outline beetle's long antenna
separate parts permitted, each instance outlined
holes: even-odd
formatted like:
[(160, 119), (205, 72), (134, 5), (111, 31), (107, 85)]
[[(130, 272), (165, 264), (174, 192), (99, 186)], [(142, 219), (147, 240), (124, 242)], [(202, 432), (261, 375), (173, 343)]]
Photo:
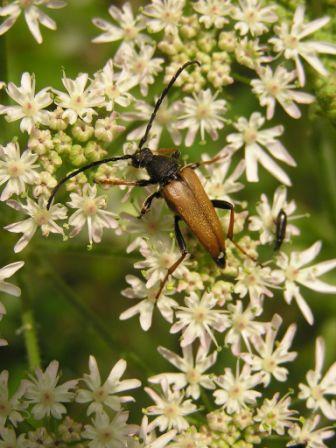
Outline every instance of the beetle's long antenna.
[(93, 162), (78, 169), (74, 171), (62, 179), (56, 186), (53, 190), (48, 200), (47, 207), (48, 211), (56, 194), (60, 187), (70, 179), (87, 170), (94, 167), (110, 162), (114, 162), (114, 161), (131, 159), (134, 157), (131, 155), (126, 155), (124, 156), (114, 157), (108, 158)]
[(144, 135), (140, 141), (139, 146), (140, 151), (145, 142), (146, 142), (150, 131), (154, 120), (156, 116), (157, 112), (170, 89), (173, 85), (182, 72), (189, 66), (195, 64), (199, 66), (201, 66), (200, 62), (196, 60), (192, 60), (187, 62), (179, 68), (168, 84), (162, 92), (161, 95), (157, 101), (155, 105), (154, 110), (150, 118)]

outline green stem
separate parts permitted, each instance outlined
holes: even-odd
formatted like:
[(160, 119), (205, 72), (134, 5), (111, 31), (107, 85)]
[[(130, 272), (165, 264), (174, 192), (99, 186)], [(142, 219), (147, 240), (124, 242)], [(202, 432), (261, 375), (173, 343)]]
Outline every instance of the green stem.
[(250, 85), (250, 79), (244, 76), (237, 73), (231, 73), (232, 77), (237, 81), (238, 81), (247, 85)]
[(42, 263), (44, 268), (47, 269), (48, 276), (57, 284), (58, 290), (62, 293), (64, 297), (79, 313), (85, 321), (90, 324), (94, 330), (114, 353), (124, 358), (128, 362), (137, 365), (140, 369), (150, 373), (148, 365), (138, 357), (135, 353), (129, 352), (117, 352), (115, 348), (123, 346), (117, 338), (113, 337), (109, 330), (105, 326), (98, 316), (94, 314), (91, 310), (87, 308), (68, 285), (64, 281), (58, 273), (43, 259)]
[(23, 287), (21, 296), (22, 310), (21, 314), (23, 334), (25, 344), (29, 367), (30, 370), (34, 370), (41, 366), (40, 352), (39, 348), (34, 316), (31, 307), (31, 301), (26, 281), (21, 282)]

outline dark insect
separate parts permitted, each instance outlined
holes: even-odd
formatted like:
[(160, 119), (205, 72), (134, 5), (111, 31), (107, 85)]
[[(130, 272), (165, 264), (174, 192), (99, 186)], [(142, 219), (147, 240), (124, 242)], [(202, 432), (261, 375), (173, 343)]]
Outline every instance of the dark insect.
[(276, 227), (275, 242), (274, 249), (275, 251), (279, 250), (284, 240), (286, 235), (287, 219), (287, 214), (283, 211), (285, 210), (281, 209), (278, 214), (275, 223)]
[(161, 282), (156, 298), (160, 295), (169, 277), (182, 262), (188, 253), (184, 239), (180, 229), (180, 220), (184, 221), (219, 267), (224, 268), (226, 264), (225, 234), (214, 208), (218, 208), (230, 211), (230, 220), (226, 237), (231, 240), (240, 251), (255, 261), (243, 248), (233, 241), (234, 213), (232, 204), (223, 200), (213, 200), (209, 199), (198, 177), (194, 171), (199, 166), (213, 163), (224, 157), (218, 156), (208, 161), (188, 164), (182, 167), (179, 161), (179, 151), (169, 149), (170, 155), (162, 155), (167, 150), (158, 151), (159, 155), (154, 153), (148, 148), (144, 146), (159, 108), (171, 87), (182, 72), (189, 66), (195, 64), (200, 65), (199, 61), (189, 61), (179, 68), (166, 87), (157, 101), (149, 121), (144, 135), (140, 141), (138, 150), (134, 154), (108, 158), (94, 162), (76, 170), (61, 180), (54, 189), (48, 201), (47, 208), (49, 209), (54, 197), (61, 185), (81, 172), (106, 163), (129, 159), (134, 167), (146, 169), (150, 179), (134, 181), (119, 179), (108, 180), (100, 183), (107, 185), (124, 185), (144, 187), (155, 184), (159, 186), (158, 190), (150, 195), (144, 202), (139, 218), (149, 211), (152, 201), (156, 198), (163, 198), (175, 215), (175, 233), (177, 242), (181, 252), (179, 259), (169, 268), (165, 277)]

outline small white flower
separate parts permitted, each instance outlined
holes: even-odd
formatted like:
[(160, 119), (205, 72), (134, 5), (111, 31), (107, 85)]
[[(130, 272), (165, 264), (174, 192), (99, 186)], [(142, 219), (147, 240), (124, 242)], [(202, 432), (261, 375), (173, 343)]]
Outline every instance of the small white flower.
[(26, 72), (22, 74), (21, 81), (21, 86), (17, 87), (14, 83), (9, 82), (6, 90), (9, 97), (19, 104), (18, 106), (2, 106), (1, 114), (5, 114), (5, 118), (9, 123), (21, 119), (20, 126), (21, 131), (30, 134), (36, 124), (48, 124), (48, 111), (44, 110), (47, 107), (53, 102), (52, 98), (50, 94), (49, 87), (43, 89), (35, 95), (35, 76)]
[[(151, 129), (149, 144), (152, 149), (158, 149), (160, 140), (163, 131), (168, 131), (175, 145), (180, 145), (182, 139), (179, 131), (177, 128), (177, 103), (172, 103), (169, 107), (166, 100), (164, 100), (158, 112), (155, 120)], [(148, 122), (153, 111), (153, 105), (140, 100), (135, 103), (134, 107), (134, 111), (123, 114), (123, 119), (130, 122), (139, 121), (144, 121), (144, 124), (134, 129), (126, 136), (129, 141), (140, 140), (143, 136)]]
[(288, 370), (280, 365), (284, 363), (291, 362), (296, 358), (297, 354), (296, 352), (289, 352), (296, 330), (296, 325), (294, 324), (290, 325), (281, 341), (276, 341), (277, 334), (282, 323), (282, 319), (279, 315), (275, 315), (270, 323), (266, 327), (266, 332), (264, 340), (260, 335), (253, 335), (251, 341), (258, 354), (248, 353), (241, 354), (241, 358), (248, 364), (250, 365), (253, 371), (259, 371), (262, 376), (262, 380), (265, 386), (268, 386), (271, 381), (272, 376), (278, 380), (283, 382), (287, 380), (288, 374)]
[(249, 31), (252, 36), (258, 36), (270, 30), (268, 24), (274, 23), (279, 19), (275, 11), (275, 5), (272, 5), (263, 7), (261, 0), (239, 0), (239, 6), (235, 6), (233, 10), (233, 17), (237, 22), (233, 28), (238, 29), (241, 35), (246, 35)]
[(220, 388), (214, 392), (215, 402), (218, 405), (223, 405), (224, 409), (230, 414), (235, 412), (239, 412), (249, 404), (255, 404), (258, 397), (262, 395), (261, 393), (252, 389), (263, 381), (260, 373), (252, 374), (250, 367), (246, 363), (240, 373), (238, 365), (235, 376), (230, 368), (225, 368), (224, 375), (219, 376), (215, 381)]
[(22, 414), (27, 407), (27, 404), (24, 402), (23, 397), (25, 392), (25, 388), (22, 383), (20, 385), (16, 392), (9, 398), (8, 381), (9, 375), (8, 371), (5, 370), (0, 373), (0, 427), (3, 428), (6, 424), (7, 420), (10, 421), (13, 426), (18, 426), (16, 425), (24, 420)]
[[(149, 242), (145, 242), (140, 248), (141, 255), (144, 257), (144, 260), (134, 263), (134, 268), (145, 270), (146, 286), (147, 288), (151, 288), (159, 282), (163, 280), (167, 273), (167, 271), (178, 259), (180, 255), (175, 247), (175, 243), (166, 238), (159, 241), (153, 241), (153, 245), (150, 245)], [(177, 268), (172, 275), (174, 277), (182, 277), (186, 271), (187, 273), (187, 268), (184, 263)]]
[(265, 118), (258, 112), (254, 112), (248, 120), (244, 117), (240, 117), (234, 125), (238, 132), (230, 134), (226, 137), (232, 148), (237, 149), (244, 147), (245, 151), (246, 177), (249, 182), (259, 182), (258, 169), (258, 162), (277, 179), (286, 185), (292, 185), (288, 176), (280, 166), (267, 154), (262, 147), (265, 147), (273, 157), (291, 166), (296, 166), (295, 161), (282, 144), (277, 138), (283, 133), (284, 129), (281, 125), (266, 129), (261, 129), (265, 122)]
[(199, 93), (193, 93), (193, 97), (185, 97), (180, 104), (180, 112), (179, 121), (177, 125), (177, 129), (187, 129), (187, 133), (185, 139), (185, 146), (191, 146), (195, 139), (197, 132), (200, 131), (201, 139), (205, 141), (205, 133), (209, 133), (212, 140), (216, 140), (218, 137), (218, 129), (222, 129), (224, 126), (224, 119), (222, 115), (227, 111), (227, 104), (224, 99), (216, 100), (219, 92), (213, 95), (210, 89), (200, 91)]
[(295, 90), (295, 86), (293, 82), (297, 76), (295, 71), (288, 72), (283, 66), (277, 66), (273, 74), (272, 69), (268, 66), (259, 69), (259, 75), (260, 79), (251, 80), (252, 90), (259, 98), (260, 106), (266, 106), (267, 110), (266, 114), (268, 119), (272, 118), (275, 111), (276, 102), (277, 100), (287, 114), (296, 119), (301, 118), (301, 113), (296, 103), (303, 104), (310, 104), (315, 100), (314, 96), (304, 92)]
[(250, 341), (254, 336), (265, 334), (265, 323), (256, 321), (256, 317), (260, 316), (262, 312), (262, 308), (257, 306), (248, 305), (244, 311), (243, 308), (243, 303), (239, 300), (227, 306), (228, 312), (228, 318), (230, 327), (225, 336), (225, 343), (232, 346), (231, 347), (232, 352), (237, 356), (241, 353), (241, 344), (242, 339), (249, 351), (251, 350)]
[(144, 8), (143, 13), (146, 17), (146, 24), (149, 31), (154, 33), (158, 32), (162, 30), (167, 34), (174, 34), (176, 33), (181, 19), (183, 15), (183, 9), (185, 4), (185, 0), (152, 0), (151, 3)]
[(200, 23), (204, 23), (205, 28), (208, 29), (214, 26), (217, 28), (222, 29), (225, 24), (229, 22), (228, 18), (225, 16), (229, 16), (232, 12), (231, 0), (199, 0), (193, 4), (193, 7), (201, 16), (199, 20)]
[(255, 421), (260, 422), (260, 426), (259, 427), (262, 432), (267, 432), (270, 436), (273, 431), (280, 435), (284, 435), (287, 427), (288, 428), (292, 427), (294, 418), (294, 416), (297, 412), (288, 408), (291, 404), (291, 400), (289, 396), (285, 396), (279, 400), (281, 394), (277, 393), (270, 399), (265, 399), (261, 406), (257, 409), (257, 415), (254, 417)]
[(12, 429), (4, 427), (0, 429), (1, 440), (0, 441), (0, 448), (27, 448), (27, 444), (26, 435), (24, 434), (20, 434), (17, 438), (15, 431)]
[(302, 425), (298, 424), (294, 424), (288, 431), (288, 433), (292, 440), (287, 446), (295, 448), (297, 444), (302, 444), (308, 448), (328, 448), (324, 441), (334, 436), (335, 433), (336, 432), (329, 428), (323, 428), (315, 429), (319, 425), (320, 419), (320, 415), (315, 415), (303, 421)]
[(117, 6), (111, 5), (108, 10), (109, 13), (116, 24), (112, 24), (100, 18), (95, 18), (92, 20), (94, 25), (105, 32), (92, 40), (95, 43), (99, 43), (112, 42), (122, 40), (123, 42), (120, 48), (122, 49), (124, 42), (133, 42), (139, 45), (144, 42), (149, 40), (147, 36), (140, 32), (146, 27), (142, 16), (138, 15), (134, 17), (130, 2), (125, 2), (120, 9)]
[(70, 196), (71, 200), (67, 204), (74, 209), (78, 209), (69, 217), (69, 224), (72, 228), (70, 235), (72, 237), (76, 236), (87, 223), (88, 235), (90, 244), (94, 243), (98, 243), (101, 241), (104, 228), (110, 228), (115, 229), (117, 226), (117, 222), (113, 213), (105, 210), (107, 204), (104, 196), (97, 196), (97, 185), (90, 186), (90, 185), (86, 183), (81, 193), (71, 193)]
[(6, 203), (11, 207), (29, 216), (27, 219), (3, 227), (10, 232), (23, 234), (14, 247), (14, 252), (17, 253), (23, 250), (27, 245), (39, 227), (41, 228), (42, 235), (46, 237), (51, 233), (56, 233), (64, 235), (64, 231), (56, 222), (56, 220), (62, 220), (66, 219), (67, 213), (66, 207), (65, 207), (60, 204), (53, 204), (48, 211), (46, 207), (46, 200), (42, 197), (36, 202), (29, 198), (27, 198), (26, 205), (13, 200), (10, 200)]
[(92, 85), (86, 87), (88, 80), (88, 73), (83, 73), (78, 75), (75, 80), (67, 78), (65, 74), (63, 75), (62, 82), (68, 93), (53, 89), (56, 94), (55, 103), (66, 110), (63, 113), (62, 118), (68, 120), (70, 124), (74, 124), (78, 118), (80, 118), (89, 124), (92, 120), (92, 116), (98, 113), (93, 109), (96, 107), (103, 107), (105, 104), (105, 99), (101, 92), (98, 92), (96, 88)]
[(331, 403), (327, 400), (326, 395), (336, 396), (336, 362), (329, 368), (326, 374), (322, 377), (322, 372), (325, 355), (325, 344), (323, 339), (320, 337), (316, 339), (315, 360), (315, 370), (309, 370), (306, 376), (307, 384), (299, 384), (300, 391), (298, 397), (303, 400), (306, 400), (307, 409), (311, 409), (315, 412), (320, 409), (327, 419), (332, 420), (336, 420), (336, 402), (334, 401)]
[(161, 293), (158, 299), (156, 298), (158, 291), (158, 286), (147, 288), (145, 283), (136, 277), (131, 275), (127, 275), (126, 280), (130, 287), (124, 290), (122, 293), (125, 297), (132, 299), (142, 299), (142, 300), (122, 313), (119, 318), (122, 320), (128, 319), (138, 314), (141, 327), (146, 332), (151, 326), (155, 308), (156, 306), (165, 320), (172, 323), (173, 319), (173, 311), (176, 307), (178, 305), (176, 301), (166, 295)]
[(0, 8), (0, 17), (7, 17), (0, 27), (0, 35), (2, 35), (8, 31), (15, 23), (23, 10), (24, 12), (25, 19), (29, 29), (33, 36), (40, 45), (43, 41), (40, 30), (40, 24), (52, 30), (56, 30), (57, 27), (55, 22), (37, 7), (41, 5), (51, 9), (58, 9), (67, 5), (67, 1), (57, 0), (16, 0), (9, 4)]
[(284, 298), (289, 305), (294, 297), (303, 315), (309, 324), (313, 325), (314, 319), (312, 312), (307, 303), (301, 294), (298, 284), (302, 285), (310, 289), (323, 293), (332, 294), (336, 293), (336, 286), (330, 285), (320, 280), (318, 277), (328, 272), (336, 267), (336, 259), (326, 261), (304, 268), (302, 267), (311, 262), (320, 252), (322, 244), (318, 241), (305, 251), (301, 252), (292, 251), (289, 258), (285, 253), (280, 253), (277, 258), (277, 265), (282, 269), (278, 273), (285, 276), (285, 285)]
[(186, 416), (197, 411), (196, 405), (191, 402), (191, 400), (184, 400), (184, 396), (183, 392), (176, 390), (171, 390), (165, 380), (161, 384), (163, 395), (161, 396), (152, 389), (147, 387), (144, 389), (155, 403), (155, 405), (149, 406), (146, 410), (146, 414), (157, 416), (149, 425), (149, 429), (150, 431), (157, 427), (158, 427), (161, 433), (167, 430), (175, 429), (179, 432), (188, 428), (189, 424), (185, 417)]
[(162, 70), (161, 66), (164, 62), (163, 58), (153, 57), (156, 50), (154, 45), (141, 44), (138, 53), (133, 45), (125, 44), (123, 47), (123, 51), (118, 54), (113, 60), (129, 73), (132, 78), (136, 80), (140, 87), (140, 91), (143, 96), (148, 96), (148, 86), (154, 83), (156, 77)]
[(138, 81), (136, 77), (132, 77), (126, 70), (116, 72), (114, 68), (113, 60), (109, 59), (103, 69), (94, 74), (93, 88), (97, 90), (100, 95), (105, 95), (108, 101), (104, 104), (108, 111), (112, 111), (115, 103), (123, 107), (128, 107), (133, 100), (133, 96), (128, 92), (136, 85)]
[(194, 359), (192, 345), (187, 346), (182, 348), (183, 358), (179, 356), (175, 353), (163, 347), (158, 347), (159, 353), (178, 369), (183, 373), (164, 373), (153, 376), (149, 378), (149, 382), (156, 384), (166, 381), (170, 384), (173, 384), (176, 389), (180, 390), (186, 387), (186, 396), (189, 396), (196, 400), (200, 397), (201, 387), (208, 389), (215, 389), (214, 383), (209, 374), (203, 373), (216, 363), (217, 353), (216, 351), (209, 355), (208, 354), (208, 347), (205, 348), (200, 346), (197, 352), (195, 360)]
[(30, 375), (30, 380), (24, 380), (23, 383), (26, 389), (25, 393), (25, 397), (33, 406), (31, 411), (34, 417), (39, 420), (45, 417), (53, 416), (54, 418), (59, 419), (67, 412), (65, 406), (61, 403), (67, 403), (73, 400), (74, 396), (74, 393), (69, 391), (76, 387), (78, 380), (72, 380), (57, 386), (59, 380), (59, 376), (58, 372), (59, 364), (57, 361), (52, 361), (44, 372), (40, 369), (36, 369), (35, 376)]
[(186, 306), (181, 306), (177, 307), (176, 317), (178, 319), (171, 328), (170, 333), (176, 333), (182, 331), (181, 346), (185, 347), (190, 344), (196, 339), (199, 338), (200, 342), (203, 347), (206, 347), (211, 339), (217, 344), (212, 330), (223, 332), (228, 326), (228, 318), (224, 310), (213, 309), (217, 304), (217, 299), (210, 293), (204, 293), (202, 297), (200, 297), (192, 291), (189, 296), (185, 298), (185, 302)]
[(275, 31), (278, 36), (270, 39), (269, 42), (273, 44), (275, 51), (283, 53), (286, 59), (293, 59), (295, 63), (299, 81), (302, 87), (305, 83), (305, 75), (303, 66), (301, 61), (300, 56), (320, 74), (326, 76), (328, 72), (318, 57), (318, 53), (336, 55), (336, 45), (331, 43), (318, 41), (302, 41), (309, 35), (315, 32), (324, 26), (329, 22), (330, 18), (326, 16), (307, 23), (304, 22), (305, 5), (299, 5), (295, 12), (292, 25), (290, 30), (288, 23), (282, 22), (279, 26), (275, 26)]
[(125, 448), (132, 440), (130, 436), (136, 432), (137, 427), (134, 425), (129, 425), (126, 423), (128, 418), (128, 412), (122, 412), (115, 414), (112, 421), (106, 413), (97, 413), (92, 421), (92, 425), (85, 425), (85, 429), (82, 433), (82, 437), (89, 440), (88, 444), (89, 448)]
[(93, 356), (90, 356), (89, 361), (90, 374), (84, 374), (83, 379), (88, 389), (79, 389), (75, 400), (80, 403), (90, 403), (90, 404), (87, 410), (87, 415), (91, 415), (93, 413), (102, 413), (104, 410), (104, 405), (116, 412), (120, 412), (122, 403), (134, 401), (133, 397), (129, 396), (118, 396), (117, 393), (136, 388), (140, 386), (141, 382), (138, 379), (120, 380), (125, 371), (127, 366), (126, 362), (122, 359), (117, 362), (110, 372), (106, 381), (102, 385), (101, 378), (96, 360)]
[(13, 194), (18, 195), (25, 192), (26, 184), (32, 185), (38, 181), (39, 177), (38, 173), (33, 169), (37, 167), (35, 163), (37, 160), (37, 155), (33, 154), (31, 151), (27, 150), (20, 154), (20, 149), (17, 142), (11, 142), (4, 146), (0, 146), (0, 186), (7, 182), (7, 184), (1, 194), (0, 200), (4, 201), (10, 198)]
[[(296, 205), (294, 199), (287, 203), (287, 188), (281, 186), (276, 189), (273, 198), (273, 203), (271, 207), (265, 194), (261, 194), (261, 199), (256, 208), (258, 216), (249, 216), (249, 230), (254, 231), (260, 231), (260, 243), (265, 244), (274, 241), (276, 232), (276, 220), (280, 211), (283, 210), (286, 214), (288, 218), (296, 210)], [(285, 240), (289, 240), (292, 235), (299, 235), (299, 229), (295, 226), (289, 223), (286, 225), (286, 235)]]
[(174, 438), (176, 434), (176, 430), (172, 430), (165, 433), (158, 437), (156, 436), (155, 431), (151, 431), (149, 428), (148, 417), (145, 415), (142, 419), (141, 426), (139, 432), (139, 440), (140, 438), (139, 448), (162, 448), (166, 447), (169, 442)]
[[(21, 289), (15, 285), (6, 281), (5, 280), (15, 274), (24, 265), (24, 261), (18, 261), (20, 262), (15, 262), (0, 268), (0, 291), (17, 297), (21, 295)], [(6, 312), (5, 308), (0, 301), (0, 320)], [(7, 345), (6, 341), (0, 338), (0, 345)]]

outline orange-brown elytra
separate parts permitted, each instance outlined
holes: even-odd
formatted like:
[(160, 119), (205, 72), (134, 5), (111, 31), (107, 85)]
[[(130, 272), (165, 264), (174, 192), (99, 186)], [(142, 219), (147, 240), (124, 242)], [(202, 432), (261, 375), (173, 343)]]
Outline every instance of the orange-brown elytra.
[(149, 121), (144, 135), (140, 141), (138, 150), (134, 154), (108, 158), (97, 161), (77, 169), (61, 180), (54, 189), (48, 201), (47, 208), (49, 209), (55, 195), (60, 187), (68, 180), (86, 170), (102, 164), (119, 160), (131, 160), (132, 165), (137, 168), (145, 168), (150, 178), (137, 181), (130, 181), (122, 179), (115, 179), (101, 182), (110, 185), (132, 185), (137, 186), (158, 185), (159, 189), (150, 195), (144, 202), (139, 218), (147, 212), (154, 198), (163, 198), (175, 215), (175, 235), (182, 255), (168, 270), (158, 289), (157, 299), (161, 293), (169, 277), (184, 259), (188, 252), (179, 224), (182, 219), (186, 223), (205, 249), (212, 257), (218, 266), (224, 268), (226, 263), (225, 236), (222, 226), (216, 213), (215, 208), (230, 210), (230, 222), (226, 237), (230, 239), (240, 251), (249, 256), (237, 243), (232, 240), (233, 234), (234, 216), (233, 205), (228, 202), (219, 200), (210, 200), (194, 170), (201, 165), (213, 163), (226, 156), (218, 156), (208, 161), (181, 166), (179, 159), (179, 151), (165, 150), (155, 153), (144, 146), (147, 139), (157, 112), (165, 97), (172, 86), (181, 73), (189, 66), (195, 64), (200, 65), (199, 61), (189, 61), (179, 68), (166, 87), (157, 101)]

